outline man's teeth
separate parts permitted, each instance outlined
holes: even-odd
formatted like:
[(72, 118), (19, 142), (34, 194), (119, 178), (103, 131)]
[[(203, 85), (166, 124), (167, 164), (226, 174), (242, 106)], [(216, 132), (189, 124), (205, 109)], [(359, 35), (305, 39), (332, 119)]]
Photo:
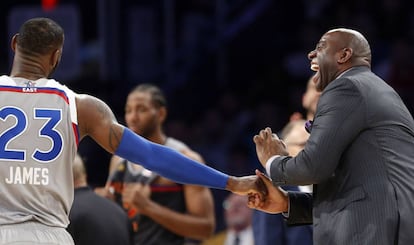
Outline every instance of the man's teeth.
[(316, 64), (311, 64), (311, 70), (316, 71), (320, 70), (319, 69), (319, 66)]

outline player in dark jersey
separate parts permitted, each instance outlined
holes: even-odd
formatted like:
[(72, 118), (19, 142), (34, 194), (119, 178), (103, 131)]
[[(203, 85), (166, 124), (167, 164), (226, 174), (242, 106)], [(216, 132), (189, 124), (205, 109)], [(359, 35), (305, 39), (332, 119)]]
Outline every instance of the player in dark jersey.
[[(122, 188), (125, 183), (139, 183), (143, 185), (128, 184), (126, 190), (128, 195), (124, 195), (124, 199), (128, 204), (135, 198), (135, 203), (128, 211), (132, 221), (135, 232), (135, 245), (170, 244), (184, 244), (188, 238), (200, 240), (206, 239), (213, 233), (215, 225), (214, 207), (212, 195), (208, 188), (199, 186), (178, 184), (140, 166), (114, 156), (111, 162), (115, 169), (109, 177), (106, 195), (111, 194), (110, 189), (117, 196), (117, 200), (122, 206)], [(125, 107), (125, 120), (128, 127), (136, 133), (153, 142), (167, 146), (183, 154), (192, 159), (202, 162), (203, 160), (200, 155), (192, 150), (182, 142), (166, 135), (163, 130), (163, 125), (167, 115), (167, 104), (165, 96), (157, 86), (150, 84), (141, 84), (134, 88), (128, 95)]]

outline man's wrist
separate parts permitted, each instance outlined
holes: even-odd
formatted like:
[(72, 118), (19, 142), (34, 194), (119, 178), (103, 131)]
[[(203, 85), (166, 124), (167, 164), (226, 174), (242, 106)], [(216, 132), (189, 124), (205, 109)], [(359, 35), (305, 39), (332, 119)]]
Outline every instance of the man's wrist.
[(228, 176), (225, 189), (231, 192), (234, 192), (236, 181), (233, 176)]
[(248, 183), (244, 183), (242, 180), (242, 177), (231, 176), (229, 175), (227, 180), (226, 189), (227, 190), (233, 193), (241, 195), (245, 195), (247, 194), (246, 191), (246, 184)]

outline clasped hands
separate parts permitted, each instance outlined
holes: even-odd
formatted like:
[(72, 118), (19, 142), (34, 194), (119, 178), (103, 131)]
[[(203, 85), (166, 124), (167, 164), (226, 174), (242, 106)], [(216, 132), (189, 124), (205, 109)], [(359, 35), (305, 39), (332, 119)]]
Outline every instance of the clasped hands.
[[(151, 203), (150, 194), (151, 196), (151, 190), (149, 184), (136, 183), (133, 182), (129, 183), (122, 183), (122, 184), (118, 191), (122, 198), (122, 202), (123, 208), (128, 210), (132, 208), (136, 212), (142, 214), (146, 213)], [(115, 202), (115, 194), (114, 187), (108, 184), (104, 187), (100, 188), (95, 188), (95, 193), (101, 196), (109, 199)]]
[[(230, 176), (227, 183), (226, 189), (236, 194), (248, 196), (248, 205), (249, 207), (269, 213), (277, 213), (286, 212), (288, 208), (288, 197), (287, 192), (278, 187), (273, 185), (270, 178), (258, 170), (255, 170), (256, 175), (246, 176), (240, 177)], [(285, 144), (275, 134), (274, 135), (269, 127), (260, 131), (259, 134), (254, 136), (253, 140), (256, 145), (257, 156), (263, 167), (265, 167), (269, 158), (275, 155), (288, 155)], [(132, 204), (141, 214), (149, 204), (150, 189), (148, 185), (135, 184), (124, 185), (123, 195), (122, 193), (124, 206)]]
[[(288, 197), (287, 192), (277, 186), (273, 186), (271, 179), (263, 173), (256, 169), (256, 175), (241, 177), (230, 177), (227, 188), (228, 190), (241, 195), (248, 195), (248, 205), (249, 207), (269, 213), (279, 213), (288, 211)], [(266, 167), (266, 163), (271, 156), (280, 155), (288, 155), (284, 142), (278, 138), (276, 134), (272, 133), (271, 128), (265, 128), (259, 132), (259, 134), (254, 136), (253, 140), (256, 145), (257, 156), (263, 167)]]
[(125, 209), (129, 209), (133, 208), (136, 212), (141, 214), (145, 214), (152, 201), (150, 200), (151, 190), (150, 186), (148, 184), (136, 183), (124, 183), (122, 194), (122, 202)]

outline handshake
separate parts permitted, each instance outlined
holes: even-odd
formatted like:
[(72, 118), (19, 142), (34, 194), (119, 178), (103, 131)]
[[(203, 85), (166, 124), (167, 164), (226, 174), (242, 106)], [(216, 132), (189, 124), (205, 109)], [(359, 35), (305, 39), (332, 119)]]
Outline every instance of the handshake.
[[(248, 206), (261, 211), (274, 214), (288, 211), (288, 193), (279, 187), (273, 185), (271, 180), (263, 173), (256, 169), (256, 175), (241, 177), (230, 177), (227, 184), (226, 189), (236, 194), (243, 195), (248, 195)], [(263, 167), (265, 167), (268, 159), (275, 155), (288, 155), (284, 142), (278, 138), (276, 134), (272, 133), (271, 128), (265, 128), (258, 133), (253, 139), (256, 145), (257, 156)]]
[(227, 190), (239, 195), (248, 195), (248, 207), (262, 211), (268, 213), (276, 214), (288, 211), (288, 197), (287, 192), (280, 188), (273, 185), (272, 182), (268, 176), (256, 169), (256, 175), (247, 176), (241, 177), (235, 177), (233, 176), (229, 178), (226, 188)]

